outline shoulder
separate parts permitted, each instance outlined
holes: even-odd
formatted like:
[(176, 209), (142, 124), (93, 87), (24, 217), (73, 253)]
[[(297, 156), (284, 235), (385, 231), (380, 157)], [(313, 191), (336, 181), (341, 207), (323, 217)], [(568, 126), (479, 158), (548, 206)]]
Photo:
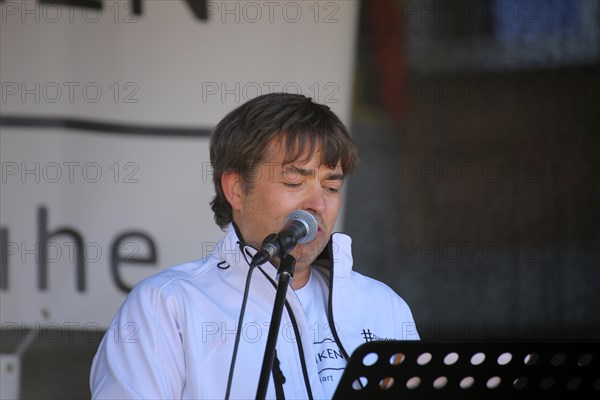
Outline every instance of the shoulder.
[(386, 284), (382, 282), (364, 275), (353, 270), (351, 276), (354, 282), (354, 286), (357, 291), (357, 296), (364, 296), (369, 299), (369, 303), (375, 304), (379, 307), (389, 307), (388, 309), (393, 311), (393, 315), (397, 316), (401, 321), (413, 321), (412, 311), (406, 301), (391, 288)]
[(132, 290), (129, 294), (126, 301), (132, 301), (136, 300), (148, 301), (148, 305), (165, 298), (180, 297), (189, 290), (197, 290), (206, 279), (216, 268), (218, 260), (210, 256), (209, 257), (170, 267), (163, 270), (140, 281)]
[(229, 266), (229, 264), (226, 260), (228, 255), (236, 255), (234, 262), (238, 262), (238, 240), (234, 229), (231, 225), (222, 239), (215, 243), (214, 248), (211, 254), (204, 258), (169, 267), (151, 276), (144, 279), (138, 283), (132, 292), (142, 292), (156, 290), (164, 292), (168, 292), (173, 289), (188, 285), (199, 286), (202, 282), (202, 285), (206, 286), (206, 281), (212, 279), (211, 274), (218, 274), (222, 264)]
[(386, 284), (380, 281), (362, 274), (356, 271), (352, 271), (351, 278), (354, 283), (357, 290), (368, 292), (370, 296), (373, 296), (378, 299), (390, 301), (391, 300), (404, 302), (404, 300), (390, 287)]
[(219, 261), (215, 258), (211, 256), (203, 259), (193, 261), (170, 267), (141, 281), (139, 285), (145, 285), (154, 286), (158, 288), (164, 288), (182, 281), (192, 281), (200, 279), (204, 275), (210, 272), (211, 270)]

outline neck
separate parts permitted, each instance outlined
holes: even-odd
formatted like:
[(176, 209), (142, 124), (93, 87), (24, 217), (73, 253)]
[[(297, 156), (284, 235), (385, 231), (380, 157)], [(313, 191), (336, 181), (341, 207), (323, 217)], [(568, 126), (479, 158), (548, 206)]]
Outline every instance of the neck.
[(311, 266), (309, 265), (302, 268), (296, 268), (294, 272), (294, 277), (292, 280), (290, 285), (293, 290), (299, 289), (305, 286), (308, 282), (310, 278), (311, 272)]

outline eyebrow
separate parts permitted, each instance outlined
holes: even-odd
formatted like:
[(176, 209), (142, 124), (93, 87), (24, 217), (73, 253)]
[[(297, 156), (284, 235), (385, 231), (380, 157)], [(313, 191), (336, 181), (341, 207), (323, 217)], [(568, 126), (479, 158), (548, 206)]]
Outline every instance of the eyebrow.
[[(285, 175), (287, 173), (295, 173), (302, 176), (313, 176), (315, 169), (307, 169), (294, 165), (290, 165), (282, 168), (282, 175)], [(337, 180), (344, 181), (344, 174), (336, 172), (330, 172), (324, 175), (325, 180)]]

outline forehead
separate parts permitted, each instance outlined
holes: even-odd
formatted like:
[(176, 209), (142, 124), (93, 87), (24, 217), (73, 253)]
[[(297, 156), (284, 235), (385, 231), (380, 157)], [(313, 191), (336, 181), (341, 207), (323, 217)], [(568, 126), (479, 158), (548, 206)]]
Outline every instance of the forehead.
[(299, 142), (291, 143), (287, 143), (284, 135), (274, 138), (268, 143), (263, 160), (265, 162), (278, 164), (283, 167), (291, 165), (301, 165), (314, 168), (326, 167), (332, 169), (341, 169), (341, 160), (337, 160), (336, 165), (329, 165), (323, 162), (322, 158), (323, 154), (320, 141), (315, 142), (313, 146), (308, 145), (304, 147)]

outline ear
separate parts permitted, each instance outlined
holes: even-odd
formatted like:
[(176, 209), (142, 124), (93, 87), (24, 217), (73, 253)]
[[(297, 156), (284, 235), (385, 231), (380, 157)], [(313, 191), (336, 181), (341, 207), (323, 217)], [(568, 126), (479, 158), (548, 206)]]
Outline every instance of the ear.
[(227, 171), (222, 173), (221, 179), (221, 183), (222, 189), (227, 200), (230, 204), (233, 210), (240, 210), (242, 202), (242, 197), (243, 193), (242, 186), (242, 180), (240, 175), (236, 172), (231, 171)]

